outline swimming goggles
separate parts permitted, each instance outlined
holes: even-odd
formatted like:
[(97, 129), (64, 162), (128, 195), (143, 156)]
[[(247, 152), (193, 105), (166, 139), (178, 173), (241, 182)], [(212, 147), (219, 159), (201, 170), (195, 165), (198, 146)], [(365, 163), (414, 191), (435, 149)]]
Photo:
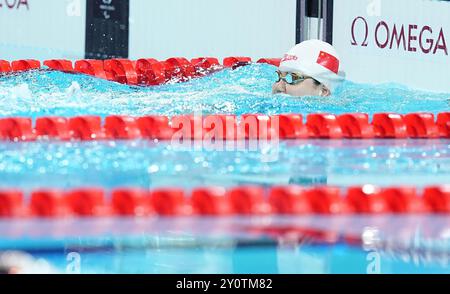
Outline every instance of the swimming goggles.
[(316, 81), (316, 80), (311, 77), (306, 76), (296, 73), (282, 72), (278, 70), (276, 72), (278, 76), (278, 80), (276, 81), (277, 83), (281, 81), (282, 80), (286, 82), (287, 84), (292, 85), (296, 85), (308, 79), (312, 79)]

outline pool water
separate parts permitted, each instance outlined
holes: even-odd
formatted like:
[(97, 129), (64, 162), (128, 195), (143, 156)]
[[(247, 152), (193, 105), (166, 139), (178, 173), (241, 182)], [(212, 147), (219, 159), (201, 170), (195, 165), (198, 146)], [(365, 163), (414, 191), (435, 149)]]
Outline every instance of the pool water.
[(170, 115), (187, 114), (201, 111), (205, 114), (229, 114), (261, 113), (265, 114), (330, 112), (335, 114), (361, 112), (372, 114), (378, 112), (391, 112), (406, 113), (426, 111), (436, 113), (450, 110), (450, 94), (423, 92), (407, 88), (396, 84), (368, 85), (345, 82), (332, 97), (319, 98), (315, 97), (293, 98), (285, 95), (271, 95), (271, 85), (276, 78), (275, 67), (265, 64), (254, 64), (234, 70), (225, 69), (212, 75), (185, 83), (164, 85), (155, 87), (132, 87), (94, 78), (89, 76), (50, 71), (34, 71), (13, 75), (0, 76), (0, 116), (21, 116), (34, 117), (54, 115), (63, 116), (71, 116), (91, 114), (105, 116), (113, 114), (133, 115), (137, 116), (153, 114)]
[[(0, 220), (0, 249), (22, 249), (49, 260), (63, 272), (70, 263), (67, 256), (72, 252), (80, 253), (81, 273), (341, 273), (346, 272), (367, 273), (374, 252), (380, 256), (379, 272), (388, 273), (449, 273), (448, 258), (450, 253), (448, 223), (448, 216), (367, 217), (350, 217), (344, 220), (331, 217), (322, 219), (307, 217), (260, 219), (168, 219), (40, 220)], [(370, 183), (384, 186), (450, 184), (450, 139), (430, 140), (308, 140), (286, 141), (252, 150), (237, 147), (231, 150), (201, 149), (143, 140), (129, 141), (70, 142), (45, 141), (16, 143), (0, 142), (0, 188), (19, 188), (27, 191), (44, 187), (70, 188), (84, 186), (99, 186), (107, 189), (125, 186), (151, 188), (173, 186), (187, 188), (212, 185), (231, 186), (250, 184), (269, 186), (283, 184), (350, 186)], [(28, 117), (92, 115), (106, 116), (113, 114), (139, 116), (152, 114), (171, 115), (196, 113), (209, 114), (233, 114), (260, 113), (265, 114), (330, 112), (335, 114), (359, 112), (369, 113), (388, 112), (408, 113), (425, 111), (435, 113), (450, 111), (450, 94), (418, 91), (394, 84), (366, 85), (345, 82), (332, 97), (321, 98), (315, 97), (294, 98), (283, 95), (272, 96), (271, 91), (275, 68), (265, 64), (254, 64), (234, 70), (226, 69), (209, 76), (184, 83), (145, 88), (122, 85), (87, 76), (43, 70), (0, 76), (0, 117), (24, 116)], [(311, 239), (305, 243), (295, 238), (286, 244), (285, 239), (292, 235), (292, 231), (278, 228), (286, 225), (299, 235), (298, 227), (325, 231), (340, 235), (334, 242)], [(368, 250), (364, 246), (343, 241), (347, 236), (361, 238), (370, 227), (379, 230), (381, 243)], [(273, 235), (273, 230), (264, 230), (265, 226), (276, 226), (278, 234)]]
[(242, 273), (433, 273), (450, 273), (449, 261), (450, 253), (450, 231), (447, 225), (450, 217), (445, 215), (414, 215), (402, 216), (385, 215), (381, 216), (328, 216), (199, 218), (120, 218), (88, 219), (59, 221), (51, 220), (32, 220), (0, 221), (0, 250), (12, 248), (29, 252), (38, 258), (45, 258), (62, 273)]
[(217, 185), (226, 187), (249, 184), (259, 184), (267, 186), (279, 184), (299, 184), (307, 186), (325, 184), (344, 187), (354, 185), (375, 184), (383, 186), (407, 185), (412, 184), (419, 186), (448, 183), (450, 179), (450, 149), (449, 140), (373, 140), (361, 141), (307, 140), (282, 142), (277, 146), (268, 146), (249, 150), (244, 147), (229, 151), (220, 148), (209, 150), (196, 150), (187, 146), (174, 146), (166, 142), (132, 141), (112, 142), (54, 142), (0, 143), (0, 187), (19, 187), (28, 190), (44, 187), (69, 188), (84, 186), (96, 186), (110, 188), (125, 186), (133, 186), (145, 188), (166, 187), (173, 187), (191, 188), (197, 186)]

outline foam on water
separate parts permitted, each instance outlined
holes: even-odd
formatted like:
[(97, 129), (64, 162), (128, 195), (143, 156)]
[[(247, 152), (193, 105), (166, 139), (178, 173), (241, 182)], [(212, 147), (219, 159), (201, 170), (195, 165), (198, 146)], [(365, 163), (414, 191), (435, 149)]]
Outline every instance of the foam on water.
[(345, 82), (332, 97), (309, 97), (295, 98), (284, 95), (271, 95), (271, 86), (275, 78), (274, 67), (266, 64), (255, 64), (234, 70), (226, 69), (206, 77), (179, 84), (171, 84), (153, 87), (132, 87), (94, 78), (89, 76), (49, 71), (34, 71), (0, 77), (0, 116), (34, 116), (55, 115), (68, 116), (92, 114), (104, 116), (112, 114), (142, 115), (155, 114), (171, 115), (192, 113), (201, 110), (204, 114), (216, 113), (232, 113), (236, 114), (253, 113), (275, 114), (282, 113), (307, 113), (320, 112), (341, 113), (364, 112), (372, 114), (378, 112), (395, 112), (402, 113), (426, 111), (436, 113), (450, 110), (450, 94), (418, 91), (395, 84), (367, 85)]

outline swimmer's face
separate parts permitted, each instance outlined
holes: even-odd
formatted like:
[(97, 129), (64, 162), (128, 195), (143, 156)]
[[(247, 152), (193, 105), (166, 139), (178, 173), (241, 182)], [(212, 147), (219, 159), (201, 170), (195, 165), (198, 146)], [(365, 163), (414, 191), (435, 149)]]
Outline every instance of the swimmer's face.
[[(330, 96), (330, 91), (323, 85), (311, 78), (306, 76), (302, 76), (305, 78), (299, 80), (295, 83), (287, 83), (285, 79), (281, 79), (273, 84), (272, 89), (272, 94), (286, 94), (292, 96), (298, 97), (305, 96)], [(283, 76), (287, 73), (281, 73), (281, 76)], [(300, 72), (299, 75), (302, 75)]]

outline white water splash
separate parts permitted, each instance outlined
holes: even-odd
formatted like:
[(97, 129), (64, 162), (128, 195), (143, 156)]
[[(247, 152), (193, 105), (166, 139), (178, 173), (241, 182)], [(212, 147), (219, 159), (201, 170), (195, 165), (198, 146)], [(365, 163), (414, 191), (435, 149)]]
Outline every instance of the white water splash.
[(32, 97), (32, 93), (28, 86), (29, 85), (24, 83), (16, 86), (10, 89), (10, 95), (12, 99), (16, 99), (20, 98), (27, 99), (31, 99)]
[(72, 81), (71, 86), (68, 87), (65, 91), (67, 97), (72, 97), (80, 93), (81, 93), (81, 87), (79, 83), (75, 81)]

